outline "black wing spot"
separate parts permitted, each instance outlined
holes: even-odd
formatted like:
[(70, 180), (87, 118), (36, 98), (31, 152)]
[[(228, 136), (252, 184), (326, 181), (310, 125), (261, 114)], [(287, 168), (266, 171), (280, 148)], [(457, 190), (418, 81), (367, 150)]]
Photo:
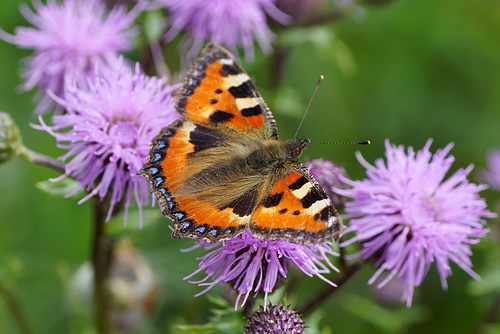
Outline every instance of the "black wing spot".
[(329, 218), (335, 214), (333, 207), (329, 206), (328, 206), (324, 208), (321, 211), (315, 215), (314, 218), (317, 222), (319, 220), (322, 221), (327, 222)]
[(277, 193), (266, 198), (263, 204), (266, 208), (277, 206), (281, 201), (284, 195), (284, 194), (282, 191), (281, 193)]
[(287, 213), (286, 212), (289, 210), (285, 208), (281, 210), (278, 212), (281, 214)]
[(227, 121), (233, 118), (234, 116), (233, 114), (222, 110), (215, 110), (209, 117), (210, 121), (214, 123), (218, 123)]
[(293, 215), (297, 215), (295, 216), (300, 215), (300, 211), (299, 210), (295, 210), (293, 213)]
[(229, 88), (228, 90), (234, 98), (242, 98), (253, 97), (255, 96), (254, 92), (256, 91), (256, 88), (253, 83), (249, 80), (248, 80), (244, 82), (239, 86), (234, 86)]
[(328, 198), (327, 197), (324, 193), (323, 193), (319, 191), (315, 188), (311, 188), (307, 194), (306, 196), (305, 196), (300, 200), (302, 205), (304, 208), (308, 208), (314, 204), (317, 201)]
[(219, 88), (215, 90), (216, 95), (217, 94), (221, 94), (223, 92), (221, 88), (220, 90)]
[(246, 117), (255, 116), (262, 114), (262, 110), (259, 104), (255, 106), (250, 108), (246, 108), (241, 110), (241, 114)]
[(251, 189), (247, 191), (241, 196), (229, 203), (221, 209), (229, 208), (233, 208), (233, 212), (239, 216), (242, 217), (252, 214), (257, 204), (257, 198), (258, 186), (256, 186)]
[(222, 76), (226, 77), (230, 75), (236, 75), (242, 73), (242, 70), (233, 65), (224, 64), (220, 70), (219, 71)]
[(214, 104), (218, 103), (218, 100), (216, 99), (211, 99), (210, 102), (210, 104)]
[(308, 181), (306, 177), (302, 176), (294, 182), (287, 187), (291, 190), (295, 190), (300, 189), (303, 185), (307, 183)]
[(212, 129), (205, 127), (200, 126), (196, 126), (194, 130), (190, 132), (190, 137), (189, 141), (194, 147), (194, 152), (196, 152), (210, 148), (216, 147), (220, 145), (224, 141), (218, 132)]

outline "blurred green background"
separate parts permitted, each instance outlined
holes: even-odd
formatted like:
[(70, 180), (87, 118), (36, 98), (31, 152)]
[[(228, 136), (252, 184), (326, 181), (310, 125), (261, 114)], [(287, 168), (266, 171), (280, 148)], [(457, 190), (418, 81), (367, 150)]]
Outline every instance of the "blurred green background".
[[(274, 112), (282, 138), (292, 137), (320, 74), (326, 78), (315, 99), (299, 135), (315, 141), (350, 141), (371, 140), (373, 145), (360, 147), (328, 145), (308, 147), (303, 156), (330, 158), (344, 166), (352, 178), (363, 178), (363, 169), (354, 157), (354, 152), (359, 149), (370, 163), (383, 155), (385, 137), (392, 142), (420, 149), (429, 138), (433, 138), (432, 152), (454, 141), (452, 153), (456, 158), (452, 172), (473, 163), (476, 167), (470, 179), (477, 181), (478, 172), (484, 167), (486, 151), (500, 146), (500, 2), (493, 0), (403, 0), (381, 5), (365, 5), (362, 13), (319, 27), (280, 31), (281, 44), (291, 48), (284, 67), (284, 78), (276, 91), (269, 83), (270, 60), (259, 53), (254, 63), (244, 65)], [(35, 333), (91, 333), (92, 329), (87, 306), (67, 288), (70, 277), (90, 256), (91, 208), (90, 201), (78, 206), (77, 199), (66, 199), (48, 195), (37, 187), (37, 183), (60, 175), (52, 170), (14, 159), (0, 166), (0, 284), (8, 288), (22, 307), (22, 311)], [(499, 271), (500, 252), (498, 227), (491, 220), (488, 225), (493, 231), (480, 244), (473, 246), (474, 269), (485, 278), (482, 283), (473, 283), (471, 278), (456, 266), (452, 266), (453, 274), (448, 281), (448, 291), (443, 292), (434, 266), (430, 271), (422, 287), (417, 290), (412, 309), (399, 304), (388, 306), (375, 302), (373, 289), (365, 284), (374, 271), (369, 265), (338, 291), (315, 316), (320, 318), (318, 327), (329, 333), (500, 333), (500, 327), (485, 324), (495, 296), (500, 293), (493, 270)], [(139, 230), (132, 218), (128, 228), (119, 232), (142, 251), (162, 286), (159, 305), (153, 312), (153, 323), (141, 328), (140, 333), (178, 333), (173, 324), (205, 323), (210, 305), (205, 296), (192, 298), (201, 289), (181, 279), (196, 269), (195, 257), (204, 252), (181, 253), (179, 249), (191, 247), (192, 240), (172, 240), (167, 222), (156, 207), (145, 229)], [(10, 113), (19, 125), (25, 144), (31, 149), (53, 157), (62, 155), (51, 135), (31, 128), (29, 124), (39, 122), (33, 114), (33, 92), (19, 93), (21, 65), (18, 61), (31, 53), (0, 40), (0, 110)], [(3, 1), (0, 13), (0, 27), (11, 34), (18, 25), (28, 25), (18, 10), (21, 0)], [(5, 301), (0, 298), (0, 333), (19, 333), (19, 329)], [(321, 284), (319, 279), (303, 277), (297, 298), (313, 294)], [(496, 211), (498, 191), (488, 190), (483, 193), (492, 211)], [(214, 289), (212, 295), (220, 295), (222, 289)], [(300, 304), (300, 300), (292, 299), (294, 305)]]

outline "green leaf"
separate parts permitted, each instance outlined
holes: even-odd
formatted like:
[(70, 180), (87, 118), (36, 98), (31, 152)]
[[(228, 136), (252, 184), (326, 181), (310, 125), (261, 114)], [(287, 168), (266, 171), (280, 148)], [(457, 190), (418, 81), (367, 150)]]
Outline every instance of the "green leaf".
[[(73, 191), (75, 188), (79, 186), (79, 182), (69, 177), (65, 177), (55, 182), (47, 180), (48, 181), (42, 181), (36, 182), (37, 188), (46, 193), (53, 196), (62, 197)], [(80, 190), (70, 197), (74, 198), (86, 196), (83, 190)]]
[(349, 48), (341, 39), (337, 37), (332, 29), (327, 26), (320, 26), (318, 27), (298, 28), (285, 31), (281, 37), (281, 41), (284, 46), (294, 47), (306, 43), (312, 44), (317, 56), (322, 59), (328, 61), (332, 60), (337, 62), (338, 65), (343, 74), (347, 76), (354, 74), (357, 69), (353, 56)]
[(323, 309), (317, 309), (306, 318), (308, 319), (302, 319), (306, 322), (307, 330), (307, 334), (330, 334), (331, 332), (332, 331), (328, 328), (324, 328), (323, 330), (320, 330), (320, 321), (324, 318), (325, 312)]
[(144, 25), (143, 23), (144, 29), (144, 33), (146, 38), (149, 43), (158, 41), (164, 33), (165, 29), (165, 19), (160, 11), (146, 11), (145, 14)]
[(106, 225), (106, 233), (109, 235), (116, 236), (127, 235), (134, 231), (140, 230), (146, 228), (150, 226), (154, 223), (161, 219), (165, 219), (161, 214), (161, 210), (157, 207), (145, 209), (143, 207), (142, 218), (142, 226), (141, 228), (139, 211), (135, 208), (132, 207), (128, 212), (127, 216), (126, 225), (124, 222), (124, 212), (122, 211), (118, 214), (112, 217)]
[(421, 322), (427, 318), (428, 313), (424, 308), (417, 306), (413, 306), (412, 308), (388, 309), (368, 299), (366, 299), (356, 296), (351, 296), (347, 299), (346, 310), (362, 319), (386, 332), (400, 332), (409, 325)]
[(290, 87), (285, 87), (277, 91), (273, 103), (273, 109), (278, 113), (299, 117), (305, 112), (306, 106), (302, 104), (300, 96), (302, 96), (296, 90)]
[(241, 333), (244, 322), (244, 318), (241, 312), (234, 310), (234, 305), (230, 305), (226, 300), (208, 295), (208, 299), (218, 307), (211, 310), (212, 315), (207, 323), (202, 325), (177, 325), (174, 327), (188, 333), (215, 333), (226, 334)]
[(486, 295), (497, 292), (500, 292), (500, 267), (495, 267), (485, 273), (481, 275), (481, 280), (473, 280), (468, 284), (467, 289), (470, 294), (474, 296), (479, 296)]

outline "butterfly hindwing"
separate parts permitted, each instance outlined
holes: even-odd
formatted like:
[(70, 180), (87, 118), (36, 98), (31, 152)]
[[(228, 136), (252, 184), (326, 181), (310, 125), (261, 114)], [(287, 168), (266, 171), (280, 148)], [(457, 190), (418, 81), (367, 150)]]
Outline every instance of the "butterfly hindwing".
[(342, 221), (331, 200), (304, 165), (298, 161), (290, 162), (288, 174), (277, 179), (268, 195), (254, 213), (250, 227), (251, 231), (256, 235), (265, 239), (284, 239), (292, 242), (305, 244), (314, 243), (319, 243), (338, 239), (342, 232)]
[[(154, 193), (160, 203), (163, 214), (175, 222), (174, 237), (191, 237), (212, 242), (233, 237), (243, 231), (247, 227), (250, 217), (256, 207), (255, 198), (253, 206), (249, 209), (247, 204), (252, 203), (253, 193), (249, 191), (246, 196), (238, 196), (232, 201), (216, 205), (210, 199), (210, 191), (200, 191), (203, 182), (197, 174), (203, 171), (206, 166), (196, 160), (192, 161), (194, 156), (218, 147), (223, 147), (227, 140), (215, 129), (206, 127), (186, 119), (179, 119), (160, 131), (151, 144), (151, 151), (148, 160), (139, 173), (149, 178)], [(188, 185), (193, 179), (198, 181), (198, 189), (190, 189)]]
[(178, 112), (191, 120), (211, 126), (216, 126), (231, 131), (238, 131), (251, 132), (261, 138), (278, 138), (278, 130), (272, 114), (257, 89), (248, 75), (239, 64), (232, 54), (218, 45), (210, 44), (202, 51), (201, 56), (193, 63), (185, 81), (184, 86), (178, 94), (176, 101), (176, 108)]

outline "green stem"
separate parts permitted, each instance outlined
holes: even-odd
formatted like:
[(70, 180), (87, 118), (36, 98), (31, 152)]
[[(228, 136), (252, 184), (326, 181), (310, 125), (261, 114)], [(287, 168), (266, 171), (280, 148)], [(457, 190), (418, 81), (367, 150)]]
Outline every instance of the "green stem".
[(2, 296), (7, 307), (10, 310), (20, 329), (20, 332), (24, 334), (33, 334), (34, 332), (29, 324), (22, 311), (22, 308), (15, 297), (9, 289), (7, 288), (5, 284), (0, 284), (0, 295)]
[(39, 153), (35, 152), (31, 150), (24, 146), (20, 151), (19, 156), (25, 160), (29, 162), (37, 164), (51, 168), (61, 172), (65, 174), (65, 165), (62, 163), (52, 158)]
[(112, 261), (113, 252), (115, 241), (105, 235), (105, 220), (107, 212), (107, 205), (100, 201), (98, 197), (94, 197), (94, 227), (92, 239), (92, 261), (94, 272), (94, 294), (95, 316), (96, 326), (97, 332), (102, 334), (111, 332), (110, 317), (110, 300), (107, 287)]
[(342, 285), (346, 282), (357, 272), (362, 268), (363, 262), (359, 261), (351, 265), (346, 267), (344, 272), (336, 277), (333, 281), (337, 286), (327, 285), (324, 290), (317, 295), (312, 298), (301, 307), (299, 311), (300, 314), (305, 315), (309, 314), (311, 312), (324, 302), (336, 292), (340, 289)]
[(477, 334), (481, 334), (490, 333), (489, 329), (496, 324), (497, 324), (500, 319), (500, 294), (497, 293), (494, 297), (492, 303), (490, 311), (488, 313), (484, 319), (480, 324), (477, 329), (475, 333)]

